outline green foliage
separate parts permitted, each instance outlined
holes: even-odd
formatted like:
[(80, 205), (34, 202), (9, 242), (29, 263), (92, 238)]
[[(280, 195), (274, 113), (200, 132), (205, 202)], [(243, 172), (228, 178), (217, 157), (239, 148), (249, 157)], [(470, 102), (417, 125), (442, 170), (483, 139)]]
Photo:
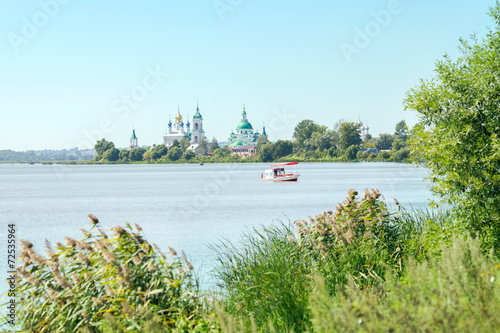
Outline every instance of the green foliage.
[(345, 152), (345, 155), (348, 160), (351, 161), (355, 159), (359, 150), (359, 148), (357, 145), (353, 145), (349, 147), (348, 147)]
[(111, 148), (107, 150), (103, 153), (102, 160), (111, 161), (117, 161), (119, 158), (119, 153), (120, 151), (116, 148)]
[(201, 147), (205, 152), (208, 151), (209, 145), (209, 144), (205, 138), (202, 138), (199, 143), (199, 147)]
[(126, 149), (122, 149), (121, 151), (120, 149), (119, 156), (119, 160), (124, 161), (128, 161), (129, 159), (129, 154), (130, 150)]
[(338, 205), (335, 212), (325, 212), (308, 221), (302, 220), (295, 222), (298, 228), (299, 242), (304, 249), (313, 259), (311, 263), (319, 274), (324, 277), (330, 292), (334, 293), (338, 285), (346, 284), (348, 276), (352, 276), (360, 286), (373, 285), (379, 283), (385, 275), (387, 266), (400, 271), (401, 263), (401, 249), (398, 245), (397, 231), (389, 217), (385, 204), (379, 200), (380, 193), (373, 190), (364, 192), (361, 201), (357, 199), (358, 192), (350, 190), (347, 198), (343, 203)]
[(351, 122), (345, 122), (340, 125), (339, 132), (339, 147), (344, 150), (348, 149), (351, 146), (356, 145), (360, 146), (362, 142), (359, 130), (359, 125), (355, 123)]
[(194, 158), (195, 157), (195, 153), (193, 151), (189, 150), (190, 151), (186, 151), (183, 155), (182, 158), (188, 161)]
[(341, 153), (339, 149), (338, 150), (335, 146), (328, 148), (328, 156), (333, 158), (338, 157), (339, 157)]
[(377, 157), (378, 160), (380, 161), (384, 161), (388, 160), (391, 156), (390, 152), (386, 151), (380, 151)]
[(333, 146), (337, 144), (339, 140), (338, 132), (331, 130), (325, 130), (321, 132), (313, 132), (310, 138), (304, 141), (304, 146), (306, 150), (315, 150), (317, 149), (322, 150), (326, 150)]
[(226, 312), (236, 317), (243, 322), (242, 326), (249, 328), (252, 324), (252, 318), (259, 330), (268, 331), (270, 322), (278, 332), (301, 332), (309, 325), (308, 296), (307, 282), (310, 271), (309, 264), (298, 245), (293, 239), (293, 232), (288, 226), (268, 227), (251, 235), (246, 235), (241, 244), (235, 246), (226, 241), (214, 247), (218, 266), (215, 270), (216, 278), (221, 281), (222, 293), (220, 303), (221, 308)]
[(171, 161), (176, 161), (180, 159), (182, 157), (183, 153), (182, 149), (179, 147), (172, 145), (172, 146), (169, 150), (166, 156), (167, 159)]
[(293, 145), (292, 141), (288, 140), (279, 140), (274, 143), (274, 159), (277, 159), (286, 156), (291, 155), (293, 152)]
[(327, 126), (316, 124), (313, 120), (305, 119), (297, 124), (294, 130), (293, 136), (298, 146), (302, 147), (305, 141), (311, 138), (314, 132), (321, 133), (326, 132)]
[(363, 160), (367, 158), (368, 158), (368, 153), (365, 151), (360, 151), (362, 150), (358, 151), (356, 155), (356, 159)]
[(417, 111), (420, 121), (415, 127), (415, 134), (410, 138), (412, 155), (425, 159), (425, 166), (430, 170), (434, 193), (451, 202), (457, 203), (465, 216), (464, 220), (473, 234), (482, 237), (486, 248), (493, 245), (500, 252), (500, 141), (499, 137), (500, 119), (500, 105), (497, 100), (500, 87), (500, 5), (498, 2), (491, 12), (495, 26), (481, 42), (475, 39), (471, 42), (461, 41), (462, 55), (455, 61), (446, 56), (436, 64), (435, 77), (429, 80), (423, 80), (420, 85), (409, 92), (405, 101), (405, 108)]
[(398, 139), (403, 140), (401, 141), (406, 142), (409, 136), (408, 126), (407, 125), (405, 121), (406, 120), (401, 120), (401, 121), (397, 123), (395, 127), (395, 131), (394, 136)]
[(167, 155), (168, 151), (168, 148), (163, 144), (162, 144), (154, 146), (150, 151), (151, 151), (151, 156), (150, 156), (152, 160), (157, 160), (161, 158), (166, 155)]
[(274, 157), (274, 146), (272, 143), (268, 142), (263, 144), (262, 144), (256, 152), (257, 153), (257, 157), (263, 162), (268, 162), (273, 161)]
[(219, 149), (219, 146), (216, 138), (214, 136), (211, 142), (209, 147), (209, 151), (214, 152), (218, 147)]
[(172, 143), (171, 148), (173, 147), (177, 147), (180, 148), (180, 143), (179, 141), (175, 139)]
[[(372, 140), (373, 139), (372, 135), (368, 133), (369, 134), (366, 134), (363, 140), (363, 144), (365, 144)], [(375, 148), (375, 147), (376, 146), (372, 147)], [(367, 148), (369, 147), (364, 147)]]
[(144, 148), (135, 148), (129, 151), (129, 160), (133, 162), (142, 161), (143, 161), (143, 157), (146, 151), (146, 149)]
[(190, 145), (190, 140), (187, 138), (183, 138), (180, 142), (180, 148), (181, 148), (184, 153), (186, 150)]
[(365, 143), (364, 142), (363, 148), (367, 149), (370, 148), (376, 148), (375, 144), (373, 142), (373, 140)]
[(403, 280), (391, 275), (378, 288), (362, 289), (353, 278), (334, 298), (330, 298), (321, 277), (317, 279), (317, 286), (311, 298), (312, 320), (315, 332), (390, 332), (394, 331), (409, 332), (496, 332), (500, 326), (500, 262), (490, 255), (481, 252), (478, 241), (473, 240), (465, 241), (461, 238), (455, 238), (450, 246), (443, 246), (441, 256), (422, 263), (412, 261), (408, 264)]
[(392, 145), (395, 138), (393, 135), (385, 133), (382, 133), (376, 140), (375, 138), (374, 143), (377, 149), (382, 150), (388, 150), (392, 148)]
[[(106, 141), (104, 138), (98, 141), (97, 141), (94, 147), (96, 151), (97, 155), (95, 159), (97, 161), (103, 160), (105, 152), (111, 149), (115, 149), (115, 146), (113, 142), (109, 141)], [(116, 153), (119, 154), (119, 153), (120, 152)], [(115, 153), (110, 153), (113, 154)], [(118, 155), (117, 158), (118, 160)]]
[[(164, 330), (172, 330), (178, 321), (189, 319), (191, 323), (204, 325), (202, 305), (193, 294), (196, 290), (196, 282), (193, 277), (191, 264), (184, 257), (180, 257), (171, 249), (171, 257), (167, 258), (155, 245), (151, 246), (141, 234), (141, 228), (135, 224), (136, 233), (129, 224), (126, 229), (119, 227), (110, 228), (117, 236), (109, 238), (102, 229), (96, 230), (98, 221), (94, 216), (88, 215), (92, 220), (92, 228), (88, 231), (82, 229), (84, 238), (79, 241), (66, 237), (64, 245), (56, 242), (56, 250), (48, 246), (46, 258), (37, 253), (30, 242), (21, 240), (20, 259), (23, 264), (18, 269), (18, 310), (19, 327), (26, 332), (75, 332), (79, 331), (100, 332), (110, 327), (104, 320), (106, 315), (113, 316), (115, 324), (122, 325), (120, 331), (141, 332), (147, 321), (152, 320)], [(135, 315), (144, 311), (151, 314), (147, 316)]]
[(229, 157), (232, 154), (227, 146), (222, 147), (224, 148), (217, 148), (213, 153), (213, 155), (212, 155), (215, 161), (218, 162), (225, 158)]
[(392, 159), (396, 162), (401, 162), (406, 161), (409, 159), (410, 155), (410, 149), (408, 148), (403, 148), (399, 150), (394, 152), (392, 155)]
[(392, 144), (392, 151), (397, 151), (404, 148), (406, 146), (404, 141), (402, 139), (398, 138), (395, 138)]

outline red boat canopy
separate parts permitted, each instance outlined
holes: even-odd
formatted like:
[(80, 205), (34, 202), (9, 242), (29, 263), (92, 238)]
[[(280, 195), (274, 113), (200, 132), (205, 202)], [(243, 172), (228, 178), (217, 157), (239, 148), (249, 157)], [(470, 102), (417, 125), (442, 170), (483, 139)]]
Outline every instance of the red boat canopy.
[(286, 163), (281, 163), (272, 165), (269, 167), (277, 167), (282, 166), (295, 165), (300, 163), (298, 162), (288, 162)]

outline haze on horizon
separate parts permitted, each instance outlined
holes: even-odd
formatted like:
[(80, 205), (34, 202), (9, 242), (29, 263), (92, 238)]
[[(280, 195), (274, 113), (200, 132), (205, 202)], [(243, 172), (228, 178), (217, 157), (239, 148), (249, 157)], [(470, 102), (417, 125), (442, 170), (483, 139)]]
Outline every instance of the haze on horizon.
[(61, 149), (94, 145), (100, 134), (120, 147), (126, 147), (134, 127), (141, 145), (161, 144), (170, 116), (175, 116), (179, 105), (182, 116), (191, 118), (199, 104), (207, 137), (225, 141), (240, 120), (243, 104), (254, 128), (260, 131), (264, 122), (270, 140), (291, 139), (295, 125), (305, 118), (330, 127), (339, 119), (368, 122), (372, 135), (394, 132), (394, 125), (403, 118), (412, 127), (416, 122), (416, 114), (403, 110), (402, 102), (407, 91), (417, 85), (420, 79), (432, 77), (435, 62), (447, 53), (454, 58), (459, 55), (459, 37), (469, 38), (475, 31), (481, 39), (491, 21), (487, 11), (496, 3), (492, 0), (464, 1), (399, 0), (353, 1), (347, 2), (320, 0), (314, 3), (306, 2), (228, 0), (158, 1), (149, 2), (45, 0), (21, 2), (7, 0), (0, 2), (0, 149)]

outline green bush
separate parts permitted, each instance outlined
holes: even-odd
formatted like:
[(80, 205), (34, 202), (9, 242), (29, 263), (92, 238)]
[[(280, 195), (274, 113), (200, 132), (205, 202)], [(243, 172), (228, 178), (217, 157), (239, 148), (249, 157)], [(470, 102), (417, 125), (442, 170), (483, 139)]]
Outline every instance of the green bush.
[(298, 242), (303, 250), (311, 259), (311, 264), (316, 273), (324, 277), (330, 292), (334, 294), (337, 286), (347, 283), (347, 277), (352, 275), (361, 286), (376, 284), (383, 280), (387, 267), (401, 270), (402, 264), (401, 251), (398, 240), (398, 231), (390, 217), (385, 204), (380, 199), (380, 192), (373, 190), (364, 192), (362, 198), (358, 201), (356, 191), (350, 190), (347, 198), (342, 204), (338, 204), (335, 213), (331, 211), (323, 213), (308, 221), (302, 220), (295, 222), (298, 228)]
[(389, 274), (386, 281), (378, 287), (367, 290), (360, 287), (353, 278), (335, 297), (330, 298), (323, 281), (319, 277), (317, 287), (311, 297), (312, 320), (315, 332), (491, 332), (498, 331), (500, 324), (500, 262), (490, 254), (481, 253), (479, 241), (469, 239), (468, 243), (462, 238), (454, 238), (450, 246), (441, 247), (442, 255), (421, 263), (412, 260), (408, 265), (403, 280)]
[(391, 156), (390, 152), (386, 151), (380, 151), (377, 157), (377, 160), (383, 161), (388, 160)]
[[(105, 232), (97, 227), (98, 219), (89, 214), (92, 221), (92, 228), (88, 231), (82, 229), (84, 238), (79, 241), (66, 237), (64, 245), (57, 242), (55, 250), (47, 244), (47, 257), (43, 257), (35, 251), (30, 241), (21, 241), (20, 258), (23, 264), (19, 267), (18, 308), (19, 327), (24, 331), (49, 332), (101, 332), (106, 329), (105, 316), (127, 331), (140, 332), (148, 322), (166, 330), (173, 330), (179, 322), (184, 321), (188, 318), (193, 327), (208, 325), (203, 318), (202, 304), (194, 295), (197, 289), (191, 265), (184, 256), (179, 256), (171, 249), (171, 258), (167, 258), (155, 245), (150, 245), (140, 233), (141, 228), (135, 224), (136, 232), (127, 223), (127, 230), (121, 227), (110, 228), (117, 237), (108, 237)], [(151, 315), (136, 315), (145, 312)]]
[(345, 152), (345, 157), (350, 161), (354, 160), (356, 157), (359, 150), (359, 148), (357, 145), (353, 145), (349, 147), (348, 147)]
[(368, 158), (368, 153), (365, 151), (361, 151), (361, 150), (357, 152), (356, 157), (359, 160), (363, 160), (367, 158)]
[(410, 155), (410, 151), (409, 148), (402, 148), (402, 149), (395, 151), (392, 155), (393, 160), (397, 162), (407, 161)]

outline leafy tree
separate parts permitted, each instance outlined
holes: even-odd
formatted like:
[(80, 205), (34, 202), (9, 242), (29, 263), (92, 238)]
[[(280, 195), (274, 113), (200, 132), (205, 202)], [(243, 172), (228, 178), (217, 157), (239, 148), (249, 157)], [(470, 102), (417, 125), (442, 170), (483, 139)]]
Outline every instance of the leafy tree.
[(120, 149), (119, 156), (119, 160), (123, 161), (127, 161), (129, 158), (129, 152), (131, 152), (127, 149), (122, 149), (121, 151)]
[(387, 151), (380, 151), (377, 158), (382, 161), (388, 160), (391, 156), (391, 154)]
[(183, 151), (184, 153), (189, 146), (190, 146), (190, 142), (188, 138), (183, 138), (180, 142), (180, 147)]
[(104, 154), (106, 151), (115, 147), (114, 143), (110, 141), (106, 141), (104, 138), (98, 141), (97, 141), (94, 147), (97, 153), (96, 160), (100, 160), (103, 159)]
[(274, 156), (274, 145), (271, 143), (269, 142), (262, 145), (257, 153), (258, 158), (263, 162), (269, 162), (273, 160)]
[(397, 151), (405, 147), (405, 142), (401, 139), (399, 138), (395, 138), (392, 144), (392, 149), (393, 151)]
[(392, 148), (392, 144), (394, 140), (394, 136), (390, 134), (384, 133), (383, 132), (375, 141), (375, 145), (377, 149), (382, 150), (387, 150)]
[(204, 139), (204, 138), (200, 140), (199, 147), (200, 147), (205, 150), (204, 151), (204, 152), (208, 151), (209, 145), (206, 139)]
[(194, 158), (195, 157), (195, 153), (193, 151), (189, 150), (185, 151), (182, 157), (184, 159), (188, 161)]
[(433, 79), (422, 81), (420, 85), (409, 92), (405, 100), (405, 108), (415, 110), (419, 115), (419, 122), (415, 128), (415, 134), (410, 138), (412, 155), (419, 154), (424, 158), (426, 167), (430, 170), (433, 183), (433, 191), (444, 199), (459, 204), (466, 216), (465, 221), (474, 234), (480, 235), (487, 246), (494, 245), (500, 250), (500, 105), (499, 100), (500, 80), (500, 5), (498, 1), (491, 13), (495, 26), (481, 42), (474, 38), (471, 43), (461, 39), (462, 55), (454, 61), (447, 56), (437, 62)]
[(130, 151), (129, 156), (130, 161), (143, 161), (146, 150), (145, 148), (135, 148)]
[(289, 155), (293, 153), (293, 142), (289, 140), (279, 140), (274, 143), (274, 157), (277, 158), (283, 157)]
[[(161, 144), (156, 146), (152, 149), (151, 150), (151, 157), (154, 161), (155, 160), (159, 159), (164, 156), (168, 153), (168, 148), (163, 144)], [(175, 140), (174, 141), (175, 143)]]
[(213, 153), (213, 155), (212, 155), (215, 160), (218, 161), (223, 158), (228, 157), (231, 155), (231, 151), (229, 150), (228, 146), (224, 146), (223, 148), (217, 148)]
[(179, 147), (180, 149), (180, 143), (179, 141), (175, 139), (172, 143), (171, 147)]
[(331, 130), (327, 130), (322, 132), (313, 132), (310, 138), (304, 141), (304, 145), (307, 151), (318, 149), (321, 150), (327, 150), (331, 147), (338, 143), (338, 132)]
[(373, 141), (368, 142), (363, 145), (363, 148), (367, 148), (365, 149), (372, 148), (376, 148), (375, 143), (374, 145), (374, 140), (371, 140)]
[(364, 159), (368, 158), (368, 153), (365, 151), (361, 151), (361, 150), (357, 152), (356, 157), (356, 158), (360, 160), (364, 160)]
[(339, 131), (339, 145), (341, 149), (345, 150), (349, 147), (355, 145), (360, 145), (362, 142), (360, 134), (358, 129), (358, 125), (353, 122), (345, 122), (340, 125)]
[(152, 151), (150, 150), (148, 151), (146, 151), (143, 155), (143, 160), (149, 161), (153, 160), (152, 155)]
[(257, 141), (256, 144), (255, 150), (257, 155), (259, 151), (263, 145), (270, 143), (273, 144), (266, 138), (268, 137), (260, 136)]
[(209, 151), (213, 152), (214, 151), (218, 148), (219, 148), (219, 146), (216, 138), (214, 136), (211, 142), (209, 147)]
[(365, 144), (369, 142), (373, 139), (372, 135), (368, 133), (368, 134), (365, 135), (363, 139), (363, 143)]
[(341, 154), (339, 149), (338, 149), (334, 146), (333, 146), (328, 149), (328, 156), (331, 157), (339, 157), (340, 155)]
[(347, 120), (343, 119), (338, 119), (340, 120), (336, 121), (332, 128), (334, 131), (338, 132), (342, 124), (347, 122)]
[(345, 152), (345, 155), (348, 160), (354, 160), (356, 157), (359, 150), (359, 148), (357, 145), (353, 145), (349, 147), (348, 147)]
[(395, 131), (394, 135), (398, 138), (402, 140), (404, 142), (406, 142), (408, 138), (408, 128), (406, 123), (405, 120), (402, 120), (396, 124)]
[(295, 140), (299, 146), (303, 146), (305, 140), (310, 139), (314, 132), (323, 133), (327, 128), (326, 126), (317, 124), (313, 121), (308, 119), (304, 119), (295, 126), (293, 137), (294, 136)]
[(409, 148), (404, 148), (394, 152), (392, 155), (393, 160), (397, 162), (401, 162), (406, 160), (409, 158), (409, 154), (410, 152)]
[(117, 161), (119, 158), (119, 150), (116, 148), (111, 148), (107, 150), (106, 150), (103, 155), (103, 160), (112, 161)]
[(167, 159), (171, 161), (176, 161), (180, 159), (182, 157), (183, 153), (182, 149), (180, 147), (172, 146), (169, 150), (166, 156)]

